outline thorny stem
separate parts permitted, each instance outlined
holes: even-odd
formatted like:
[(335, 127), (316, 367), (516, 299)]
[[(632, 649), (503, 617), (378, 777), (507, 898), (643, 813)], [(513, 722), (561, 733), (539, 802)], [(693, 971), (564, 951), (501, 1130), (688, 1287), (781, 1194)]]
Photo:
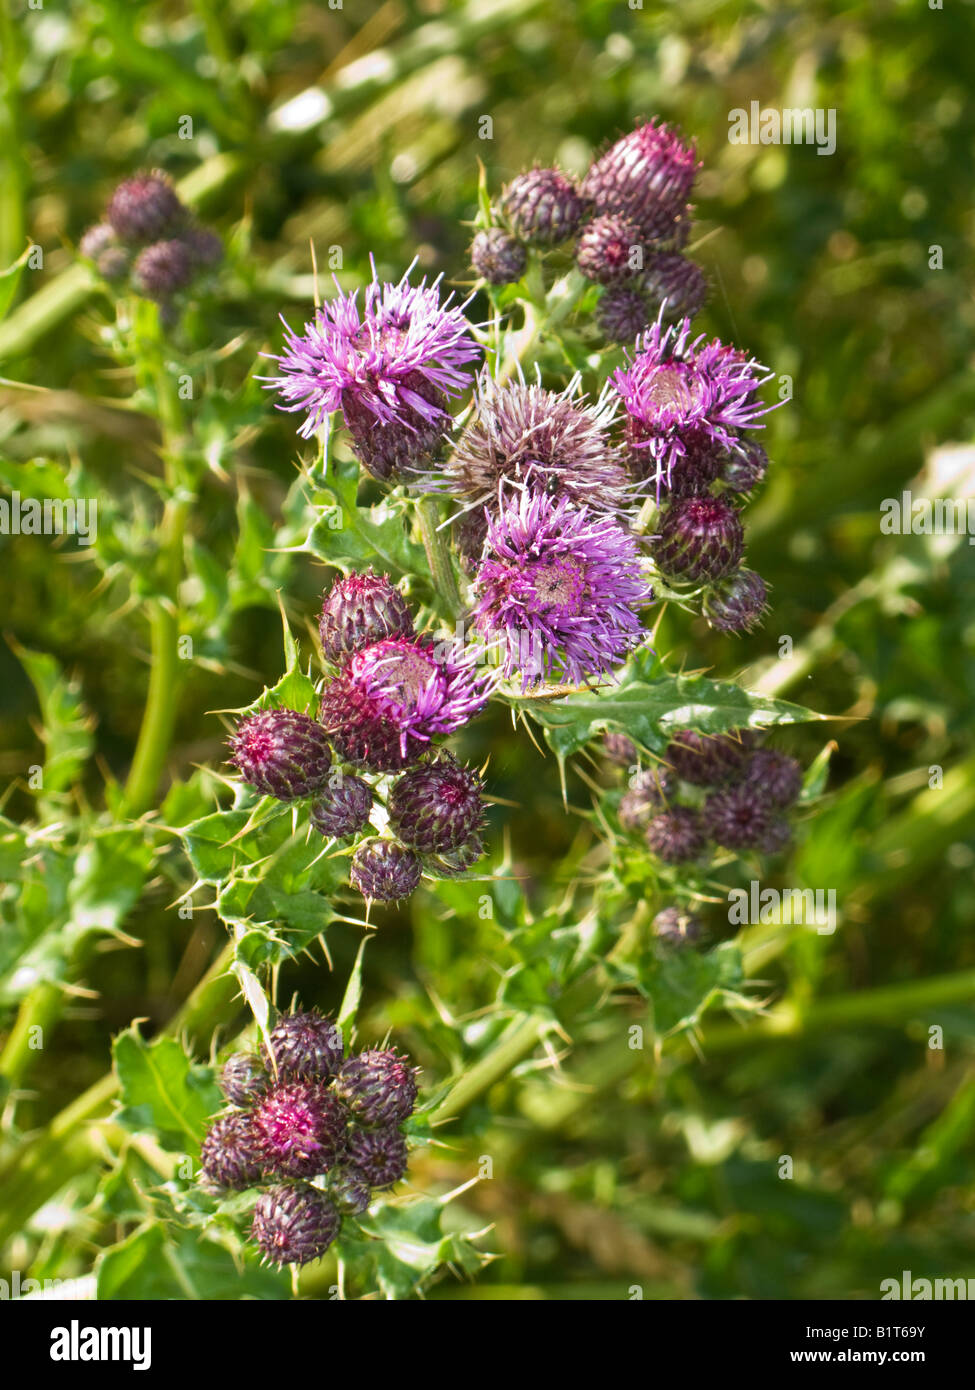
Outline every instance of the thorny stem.
[(464, 605), (461, 597), (447, 544), (445, 531), (440, 529), (440, 515), (436, 500), (430, 496), (424, 496), (419, 500), (417, 511), (422, 539), (436, 592), (446, 605), (451, 616), (458, 617), (462, 614)]

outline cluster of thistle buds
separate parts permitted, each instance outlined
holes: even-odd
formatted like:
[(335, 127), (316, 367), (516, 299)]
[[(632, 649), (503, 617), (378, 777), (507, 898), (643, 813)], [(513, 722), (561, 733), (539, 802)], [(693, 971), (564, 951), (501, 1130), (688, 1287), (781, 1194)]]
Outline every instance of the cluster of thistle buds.
[(126, 288), (157, 302), (169, 322), (173, 319), (180, 296), (202, 274), (216, 266), (223, 258), (223, 245), (219, 235), (195, 221), (166, 175), (159, 170), (140, 173), (118, 185), (108, 203), (103, 221), (86, 230), (79, 244), (79, 253), (91, 262), (102, 279), (119, 288)]
[(244, 780), (259, 792), (285, 802), (306, 803), (311, 829), (330, 839), (352, 842), (350, 882), (369, 901), (392, 902), (411, 896), (425, 871), (433, 877), (455, 877), (472, 868), (485, 852), (480, 835), (484, 817), (481, 777), (434, 742), (460, 727), (484, 707), (491, 679), (451, 643), (435, 642), (415, 632), (413, 618), (402, 594), (387, 579), (368, 571), (338, 579), (325, 596), (319, 626), (323, 655), (329, 672), (323, 685), (318, 719), (289, 709), (265, 709), (242, 720), (231, 741), (232, 759)]
[(369, 1207), (374, 1191), (387, 1190), (403, 1178), (407, 1169), (407, 1144), (401, 1127), (413, 1112), (417, 1097), (416, 1070), (407, 1059), (391, 1048), (371, 1048), (346, 1057), (341, 1031), (332, 1020), (313, 1010), (282, 1015), (258, 1053), (235, 1053), (225, 1063), (219, 1083), (230, 1107), (212, 1122), (201, 1149), (201, 1183), (214, 1193), (259, 1188), (250, 1235), (267, 1260), (277, 1265), (302, 1265), (323, 1256), (338, 1235), (344, 1219), (359, 1217)]
[(579, 182), (561, 169), (536, 167), (515, 177), (502, 189), (494, 225), (478, 230), (471, 245), (471, 264), (478, 275), (492, 287), (517, 282), (524, 274), (532, 251), (545, 253), (570, 244), (578, 271), (604, 288), (596, 312), (597, 327), (609, 342), (630, 343), (660, 317), (672, 320), (695, 315), (707, 299), (708, 283), (703, 271), (683, 253), (689, 242), (693, 210), (689, 201), (699, 164), (693, 148), (665, 124), (652, 121), (639, 125), (600, 155)]
[(658, 763), (640, 768), (637, 748), (625, 734), (606, 735), (603, 750), (609, 761), (629, 770), (628, 784), (618, 806), (618, 821), (625, 832), (641, 837), (650, 852), (665, 865), (703, 863), (716, 846), (735, 853), (775, 854), (785, 849), (792, 839), (787, 815), (802, 793), (802, 770), (797, 760), (780, 751), (760, 746), (756, 731), (741, 729), (722, 734), (708, 734), (685, 728), (676, 732)]

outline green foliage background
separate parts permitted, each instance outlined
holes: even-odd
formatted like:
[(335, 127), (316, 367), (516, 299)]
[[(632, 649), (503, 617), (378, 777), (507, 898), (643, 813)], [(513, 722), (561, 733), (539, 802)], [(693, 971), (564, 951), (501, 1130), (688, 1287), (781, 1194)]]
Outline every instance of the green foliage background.
[[(10, 642), (0, 649), (0, 769), (12, 821), (35, 813), (26, 769), (45, 760), (46, 823), (54, 827), (78, 769), (94, 808), (131, 759), (145, 692), (145, 627), (129, 600), (154, 584), (145, 518), (160, 467), (146, 387), (111, 368), (111, 306), (74, 266), (73, 247), (120, 177), (155, 163), (188, 180), (191, 196), (232, 247), (221, 294), (201, 303), (185, 329), (184, 351), (200, 354), (204, 486), (194, 524), (197, 652), (179, 713), (162, 824), (185, 825), (213, 800), (192, 769), (221, 764), (223, 727), (212, 711), (248, 705), (281, 674), (280, 588), (298, 636), (308, 631), (326, 571), (308, 554), (288, 556), (296, 452), (292, 418), (275, 415), (250, 373), (257, 352), (278, 342), (277, 313), (298, 324), (313, 299), (310, 249), (342, 248), (344, 286), (378, 271), (395, 280), (415, 254), (423, 270), (463, 284), (480, 158), (492, 189), (534, 160), (577, 169), (638, 117), (659, 113), (696, 137), (704, 167), (697, 194), (701, 261), (715, 287), (701, 326), (743, 345), (794, 383), (794, 399), (770, 418), (771, 483), (749, 514), (750, 562), (772, 585), (772, 613), (760, 633), (735, 643), (672, 610), (655, 643), (680, 668), (731, 677), (834, 717), (779, 737), (807, 763), (836, 739), (825, 800), (773, 882), (835, 890), (842, 919), (835, 935), (753, 928), (742, 939), (749, 998), (768, 1001), (766, 1016), (710, 1023), (660, 1056), (628, 1048), (625, 1021), (612, 1005), (498, 1078), (414, 1166), (414, 1186), (437, 1195), (466, 1183), (489, 1155), (495, 1174), (450, 1204), (448, 1228), (495, 1227), (477, 1246), (501, 1254), (470, 1284), (442, 1279), (430, 1296), (547, 1298), (694, 1297), (876, 1298), (885, 1276), (969, 1277), (975, 1224), (971, 1158), (975, 1111), (975, 625), (975, 552), (964, 538), (881, 535), (878, 506), (907, 487), (936, 496), (972, 492), (972, 211), (971, 4), (875, 3), (539, 3), (535, 0), (324, 5), (277, 0), (27, 5), (3, 0), (0, 267), (15, 263), (27, 241), (44, 247), (44, 267), (1, 282), (15, 297), (0, 330), (0, 483), (39, 496), (38, 461), (53, 460), (48, 496), (69, 462), (98, 501), (111, 604), (93, 603), (94, 571), (45, 539), (0, 537), (0, 601)], [(522, 885), (500, 929), (482, 923), (472, 887), (420, 892), (402, 912), (383, 913), (366, 957), (359, 1029), (368, 1038), (392, 1029), (438, 1085), (505, 1017), (479, 1016), (492, 970), (510, 971), (511, 1007), (532, 1007), (528, 904), (544, 923), (554, 887), (568, 891), (592, 846), (588, 788), (570, 764), (564, 810), (558, 768), (499, 709), (465, 734), (464, 755), (490, 764), (493, 855)], [(83, 986), (5, 1119), (7, 1144), (45, 1122), (105, 1071), (111, 1038), (137, 1017), (164, 1026), (197, 982), (223, 937), (213, 913), (178, 918), (168, 857), (151, 874), (139, 832), (100, 825), (95, 856), (80, 862), (51, 835), (3, 842), (4, 908), (30, 892), (22, 866), (43, 863), (41, 912), (75, 938), (94, 924), (139, 940), (86, 952)], [(119, 1141), (123, 1174), (96, 1195), (98, 1164), (82, 1165), (61, 1201), (8, 1232), (7, 1265), (82, 1273), (110, 1213), (122, 1234), (145, 1154)], [(837, 152), (728, 144), (728, 111), (751, 103), (836, 108)], [(352, 927), (328, 937), (334, 973), (306, 957), (282, 967), (277, 996), (337, 1008), (360, 940)], [(132, 1258), (123, 1239), (105, 1260), (103, 1296), (218, 1296), (227, 1275), (200, 1269), (179, 1289), (130, 1282), (159, 1263)], [(280, 1297), (281, 1282), (254, 1272), (256, 1296)], [(474, 1269), (461, 1239), (437, 1256)], [(7, 911), (0, 953), (21, 958)], [(304, 1291), (325, 1298), (334, 1272), (324, 1269)], [(437, 1244), (424, 1207), (411, 1238)], [(18, 991), (7, 980), (1, 1023), (12, 1020)], [(50, 740), (42, 753), (36, 730), (39, 700)], [(145, 567), (126, 577), (143, 543)]]

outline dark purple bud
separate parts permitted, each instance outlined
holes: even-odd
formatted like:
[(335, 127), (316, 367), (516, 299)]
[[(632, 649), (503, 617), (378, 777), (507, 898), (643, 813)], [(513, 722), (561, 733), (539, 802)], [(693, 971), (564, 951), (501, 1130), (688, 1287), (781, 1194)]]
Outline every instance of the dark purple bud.
[(605, 214), (596, 218), (582, 229), (576, 244), (576, 263), (583, 275), (601, 284), (608, 285), (627, 280), (639, 275), (643, 271), (644, 257), (643, 238), (638, 227), (624, 217), (617, 214)]
[(706, 787), (716, 786), (731, 780), (742, 772), (753, 745), (753, 740), (749, 730), (740, 730), (730, 734), (710, 734), (687, 729), (675, 733), (664, 754), (664, 759), (679, 778), (694, 785)]
[(643, 286), (650, 302), (653, 318), (662, 310), (664, 321), (676, 321), (685, 317), (694, 318), (706, 301), (709, 287), (707, 278), (696, 264), (678, 253), (667, 252), (653, 256), (649, 261)]
[(460, 877), (471, 869), (485, 854), (485, 847), (479, 835), (475, 833), (462, 846), (443, 854), (429, 857), (425, 862), (428, 870), (439, 877), (448, 878)]
[(752, 786), (740, 784), (711, 794), (705, 803), (703, 815), (708, 832), (719, 845), (731, 850), (758, 849), (768, 834), (773, 817), (767, 803)]
[(331, 750), (323, 727), (309, 716), (287, 709), (269, 709), (250, 716), (242, 721), (230, 743), (232, 761), (245, 781), (263, 794), (286, 802), (314, 795), (325, 787), (331, 766)]
[(352, 858), (350, 880), (353, 887), (370, 901), (393, 902), (409, 897), (418, 885), (421, 877), (421, 864), (414, 852), (396, 841), (376, 838), (364, 842), (358, 846)]
[(223, 1067), (219, 1084), (228, 1101), (235, 1105), (245, 1108), (255, 1103), (267, 1090), (268, 1078), (264, 1065), (258, 1057), (249, 1053), (236, 1053), (229, 1057)]
[(402, 842), (421, 854), (439, 854), (455, 850), (469, 840), (482, 819), (481, 781), (477, 774), (460, 765), (447, 753), (432, 761), (421, 764), (405, 772), (394, 784), (388, 799), (389, 823)]
[(351, 1111), (358, 1123), (369, 1126), (382, 1126), (400, 1123), (413, 1112), (417, 1094), (415, 1071), (409, 1060), (392, 1049), (370, 1049), (346, 1060), (339, 1071), (333, 1086), (334, 1095)]
[(518, 281), (524, 272), (527, 261), (526, 247), (502, 228), (493, 227), (477, 231), (471, 246), (471, 262), (475, 272), (490, 284), (499, 285)]
[(304, 1184), (279, 1184), (262, 1193), (254, 1208), (252, 1237), (267, 1259), (280, 1268), (288, 1264), (303, 1265), (323, 1256), (338, 1234), (341, 1226), (341, 1216), (327, 1196), (315, 1188)]
[(709, 587), (705, 592), (702, 603), (702, 611), (711, 628), (721, 632), (750, 632), (760, 624), (767, 605), (766, 600), (767, 591), (764, 580), (754, 571), (744, 568)]
[(385, 575), (376, 575), (371, 570), (365, 573), (354, 572), (335, 581), (325, 598), (319, 622), (319, 630), (324, 654), (327, 660), (339, 664), (353, 654), (383, 639), (395, 637), (412, 637), (414, 629), (413, 619), (405, 599)]
[(188, 249), (180, 238), (153, 243), (140, 252), (133, 267), (133, 278), (137, 289), (148, 298), (162, 302), (171, 298), (173, 294), (186, 287), (193, 279), (194, 267)]
[(697, 943), (703, 937), (703, 927), (701, 921), (695, 914), (675, 905), (671, 905), (665, 908), (655, 916), (652, 923), (654, 935), (665, 944), (672, 947), (680, 947)]
[(705, 849), (706, 839), (700, 815), (691, 808), (677, 806), (658, 814), (648, 824), (645, 834), (646, 843), (653, 854), (665, 862), (670, 863), (684, 862), (698, 857)]
[(735, 508), (722, 498), (695, 496), (676, 499), (669, 505), (659, 524), (659, 537), (653, 544), (652, 553), (658, 568), (665, 577), (685, 582), (713, 581), (724, 577), (737, 567), (742, 555), (744, 536), (742, 524)]
[(573, 237), (588, 208), (574, 181), (558, 170), (537, 168), (519, 175), (502, 190), (501, 207), (503, 215), (517, 237), (531, 245), (552, 246)]
[(600, 298), (595, 314), (597, 328), (610, 343), (629, 344), (652, 323), (653, 316), (648, 300), (638, 289), (629, 285), (614, 285), (606, 289)]
[(141, 173), (117, 186), (108, 206), (107, 219), (122, 242), (149, 242), (157, 240), (180, 226), (186, 217), (186, 211), (167, 176), (158, 170), (147, 173)]
[(392, 1186), (406, 1174), (408, 1163), (408, 1153), (405, 1139), (396, 1127), (378, 1129), (353, 1129), (349, 1137), (346, 1161), (358, 1170), (371, 1187), (382, 1188)]
[(329, 1173), (328, 1195), (340, 1213), (353, 1216), (359, 1215), (368, 1208), (371, 1197), (371, 1187), (361, 1171), (343, 1163)]
[(422, 470), (443, 448), (445, 427), (451, 422), (446, 407), (448, 397), (420, 371), (406, 373), (399, 380), (400, 390), (421, 397), (435, 412), (431, 419), (408, 403), (399, 407), (397, 419), (391, 423), (378, 422), (373, 410), (350, 390), (343, 395), (343, 416), (356, 456), (372, 476), (381, 482), (396, 481), (400, 475)]
[(582, 185), (582, 195), (591, 200), (599, 213), (619, 213), (634, 221), (648, 238), (674, 240), (679, 222), (687, 220), (686, 204), (694, 182), (698, 163), (693, 149), (665, 126), (650, 122), (635, 129), (611, 146), (590, 168)]
[[(691, 440), (686, 453), (674, 460), (669, 473), (664, 479), (664, 488), (671, 499), (683, 497), (700, 496), (708, 493), (711, 485), (718, 476), (721, 464), (721, 453), (706, 440)], [(639, 468), (646, 468), (651, 461), (646, 450), (634, 449), (632, 453)]]
[(766, 475), (769, 464), (768, 456), (762, 445), (743, 436), (738, 442), (737, 450), (728, 453), (723, 462), (722, 479), (730, 492), (741, 494), (748, 493), (760, 484)]
[(773, 749), (759, 749), (751, 755), (745, 768), (744, 783), (749, 786), (770, 805), (778, 809), (784, 809), (797, 801), (802, 789), (802, 770), (797, 760), (786, 754)]
[(676, 778), (667, 768), (660, 766), (639, 771), (630, 781), (628, 789), (621, 800), (618, 812), (620, 823), (626, 830), (634, 833), (644, 831), (653, 817), (660, 812), (667, 809), (669, 799), (676, 789)]
[(362, 779), (351, 774), (343, 774), (340, 780), (330, 781), (329, 785), (310, 806), (310, 819), (312, 824), (323, 836), (337, 838), (352, 837), (368, 825), (373, 803), (372, 788)]
[(249, 1114), (235, 1113), (219, 1117), (213, 1122), (201, 1145), (202, 1177), (206, 1183), (223, 1188), (242, 1190), (260, 1181), (262, 1174), (262, 1150), (260, 1136)]
[(344, 1109), (328, 1090), (316, 1083), (296, 1082), (274, 1088), (267, 1093), (254, 1112), (254, 1126), (259, 1136), (265, 1171), (281, 1177), (311, 1178), (326, 1173), (342, 1155), (345, 1148), (347, 1119)]
[(602, 749), (604, 756), (610, 763), (626, 768), (636, 765), (639, 760), (639, 754), (635, 744), (629, 737), (619, 732), (609, 731), (604, 734)]
[(268, 1069), (281, 1082), (305, 1081), (310, 1082), (323, 1082), (335, 1074), (342, 1064), (344, 1052), (342, 1034), (337, 1024), (314, 1009), (281, 1015), (269, 1033), (270, 1049), (262, 1043), (262, 1057)]

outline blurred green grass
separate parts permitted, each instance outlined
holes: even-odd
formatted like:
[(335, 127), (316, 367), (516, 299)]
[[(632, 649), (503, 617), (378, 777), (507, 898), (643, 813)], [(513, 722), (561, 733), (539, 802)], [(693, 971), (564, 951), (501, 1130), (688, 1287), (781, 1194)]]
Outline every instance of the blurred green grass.
[[(147, 164), (202, 182), (201, 208), (233, 243), (226, 298), (190, 330), (211, 343), (248, 335), (234, 366), (242, 383), (255, 353), (308, 311), (312, 290), (310, 246), (343, 250), (342, 284), (361, 280), (370, 256), (393, 279), (415, 255), (424, 271), (463, 285), (480, 158), (494, 190), (525, 165), (557, 159), (574, 170), (639, 117), (659, 113), (696, 137), (704, 166), (697, 197), (701, 260), (715, 287), (701, 326), (741, 344), (793, 383), (793, 401), (770, 417), (771, 484), (749, 515), (750, 562), (772, 585), (773, 610), (763, 631), (734, 645), (676, 614), (665, 617), (657, 646), (724, 675), (776, 658), (783, 638), (816, 650), (785, 694), (838, 716), (829, 801), (780, 878), (836, 889), (844, 919), (835, 937), (797, 936), (757, 971), (770, 990), (807, 1004), (974, 968), (975, 868), (975, 556), (971, 546), (879, 534), (879, 502), (916, 483), (936, 446), (973, 440), (972, 169), (975, 117), (968, 99), (972, 5), (646, 3), (404, 4), (210, 3), (76, 3), (34, 12), (3, 1), (0, 264), (13, 262), (28, 239), (44, 248), (44, 270), (23, 275), (15, 317), (30, 322), (29, 295), (71, 273), (72, 249), (118, 179)], [(429, 1180), (462, 1181), (478, 1153), (494, 1153), (499, 1176), (466, 1199), (496, 1224), (501, 1258), (481, 1281), (527, 1298), (644, 1285), (648, 1295), (876, 1297), (880, 1279), (901, 1271), (968, 1276), (975, 1221), (970, 1167), (975, 1006), (909, 1001), (888, 1016), (704, 1046), (704, 1063), (621, 1068), (609, 1027), (583, 1038), (566, 1074), (591, 1091), (566, 1091), (548, 1073), (496, 1087), (490, 1132), (486, 1105), (470, 1113), (451, 1150), (429, 1160)], [(20, 343), (0, 368), (0, 451), (11, 461), (78, 454), (104, 485), (137, 493), (139, 471), (154, 468), (152, 421), (131, 411), (97, 339), (109, 306), (80, 288), (72, 318)], [(136, 733), (143, 680), (138, 625), (92, 615), (89, 575), (29, 538), (1, 537), (0, 596), (7, 626), (21, 643), (57, 653), (81, 681), (107, 765), (123, 767)], [(186, 943), (163, 915), (162, 894), (145, 904), (146, 951), (102, 956), (91, 971), (100, 998), (75, 1012), (47, 1060), (52, 1106), (103, 1070), (107, 1035), (137, 1014), (163, 1016)], [(405, 1030), (427, 1008), (426, 987), (462, 1003), (468, 983), (463, 921), (442, 922), (435, 898), (421, 895), (411, 912), (385, 920), (370, 963), (369, 1001), (376, 1017)], [(515, 805), (505, 816), (516, 858), (530, 879), (545, 880), (579, 830), (562, 809), (557, 774), (498, 714), (469, 731), (467, 754), (492, 758), (492, 791)], [(253, 608), (235, 621), (229, 674), (195, 674), (181, 716), (174, 768), (219, 758), (220, 729), (205, 711), (248, 702), (258, 673), (278, 671), (280, 635), (275, 614)], [(751, 102), (836, 108), (837, 152), (728, 144), (728, 111)], [(274, 510), (292, 477), (292, 425), (265, 408), (259, 433), (231, 451), (232, 473)], [(34, 697), (12, 654), (0, 647), (0, 773), (14, 779), (32, 761)], [(290, 588), (296, 612), (312, 614), (322, 572), (296, 570)], [(807, 760), (819, 750), (814, 729), (792, 734), (790, 746)], [(286, 984), (314, 997), (316, 971), (296, 966)], [(215, 482), (202, 503), (215, 531), (224, 501)], [(930, 766), (945, 769), (946, 790), (926, 792)], [(945, 1051), (926, 1048), (931, 1025), (945, 1027)], [(776, 1176), (781, 1154), (796, 1160), (792, 1184)], [(338, 972), (350, 964), (354, 943), (336, 943)], [(928, 269), (931, 246), (943, 247), (944, 269)], [(176, 133), (190, 114), (194, 138)], [(494, 138), (477, 138), (485, 114)]]

